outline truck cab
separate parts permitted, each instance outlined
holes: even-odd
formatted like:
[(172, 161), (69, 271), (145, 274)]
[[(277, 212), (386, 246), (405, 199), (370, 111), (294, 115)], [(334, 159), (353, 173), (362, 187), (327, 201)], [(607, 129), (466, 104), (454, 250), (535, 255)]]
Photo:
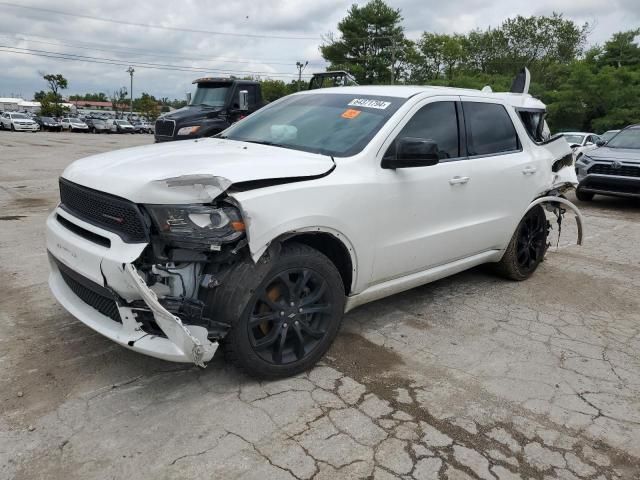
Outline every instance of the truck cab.
[(161, 117), (155, 122), (155, 141), (159, 142), (190, 139), (215, 135), (228, 127), (235, 122), (264, 106), (259, 82), (232, 78), (216, 78), (208, 77), (194, 80), (193, 84), (197, 86), (194, 94), (189, 96), (189, 103), (184, 107)]

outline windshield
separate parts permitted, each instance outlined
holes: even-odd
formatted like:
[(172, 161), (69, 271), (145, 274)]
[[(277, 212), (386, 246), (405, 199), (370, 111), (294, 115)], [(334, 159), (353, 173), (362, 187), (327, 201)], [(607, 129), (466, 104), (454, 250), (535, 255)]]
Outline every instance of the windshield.
[(570, 145), (575, 144), (581, 145), (584, 138), (584, 136), (582, 135), (563, 135), (563, 136)]
[(402, 98), (373, 96), (354, 94), (326, 94), (319, 93), (289, 96), (260, 110), (223, 132), (221, 138), (265, 144), (340, 157), (350, 156), (360, 152), (385, 123), (406, 100)]
[(613, 138), (607, 143), (607, 147), (618, 148), (623, 148), (640, 149), (640, 128), (630, 128), (621, 131)]
[(615, 130), (611, 131), (608, 131), (601, 135), (600, 134), (600, 138), (604, 141), (607, 142), (616, 135), (619, 131), (620, 130)]
[(54, 121), (53, 118), (49, 117), (40, 117), (41, 120), (47, 122), (52, 122)]
[(129, 126), (131, 125), (128, 121), (124, 120), (117, 120), (116, 122), (118, 125)]
[(69, 118), (68, 121), (74, 123), (81, 123), (81, 121), (77, 118)]
[(189, 105), (221, 106), (225, 106), (225, 102), (229, 89), (229, 83), (203, 83), (198, 84), (197, 88)]
[(18, 113), (14, 114), (11, 114), (11, 117), (14, 119), (27, 119), (28, 117), (26, 115)]

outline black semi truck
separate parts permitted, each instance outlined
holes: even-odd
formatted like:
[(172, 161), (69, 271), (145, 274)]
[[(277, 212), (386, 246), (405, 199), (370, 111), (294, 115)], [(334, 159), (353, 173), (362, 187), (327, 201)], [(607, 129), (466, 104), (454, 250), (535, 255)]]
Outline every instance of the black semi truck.
[(173, 112), (164, 115), (155, 121), (155, 142), (191, 139), (215, 135), (245, 116), (259, 109), (264, 105), (259, 82), (232, 78), (214, 78), (208, 77), (194, 80), (193, 84), (197, 85), (195, 92), (189, 99), (188, 105)]

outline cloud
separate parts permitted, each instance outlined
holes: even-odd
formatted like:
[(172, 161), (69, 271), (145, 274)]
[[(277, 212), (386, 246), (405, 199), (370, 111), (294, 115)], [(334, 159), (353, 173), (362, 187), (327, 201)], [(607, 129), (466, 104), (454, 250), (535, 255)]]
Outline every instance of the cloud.
[[(318, 48), (321, 36), (336, 29), (337, 24), (346, 14), (353, 0), (316, 0), (311, 2), (298, 0), (238, 0), (214, 3), (189, 0), (178, 2), (134, 2), (130, 0), (69, 0), (56, 4), (42, 0), (30, 0), (28, 6), (46, 9), (60, 10), (81, 15), (177, 28), (288, 37), (312, 37), (292, 39), (260, 38), (175, 31), (119, 24), (0, 5), (0, 45), (110, 59), (123, 65), (107, 65), (0, 52), (0, 95), (20, 94), (27, 99), (45, 86), (38, 71), (61, 73), (70, 81), (67, 93), (108, 92), (129, 84), (129, 76), (125, 71), (128, 63), (153, 63), (203, 69), (200, 71), (170, 71), (135, 66), (134, 93), (145, 91), (159, 97), (181, 98), (192, 88), (191, 80), (207, 74), (224, 75), (227, 71), (243, 77), (258, 71), (260, 76), (290, 81), (296, 74), (295, 61), (310, 61), (305, 73), (323, 70), (325, 65)], [(403, 24), (409, 37), (417, 38), (423, 30), (452, 33), (498, 25), (508, 17), (516, 15), (549, 14), (556, 11), (579, 23), (593, 23), (591, 42), (603, 43), (614, 32), (637, 27), (640, 23), (640, 3), (636, 0), (613, 0), (604, 6), (600, 0), (540, 0), (533, 2), (522, 0), (459, 0), (451, 2), (428, 0), (390, 0), (389, 4), (402, 10)]]

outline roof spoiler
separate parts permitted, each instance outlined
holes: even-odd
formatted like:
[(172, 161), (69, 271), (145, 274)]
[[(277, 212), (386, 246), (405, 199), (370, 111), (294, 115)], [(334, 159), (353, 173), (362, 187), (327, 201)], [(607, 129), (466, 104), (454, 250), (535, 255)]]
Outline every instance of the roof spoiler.
[(530, 82), (530, 74), (529, 70), (525, 67), (523, 67), (514, 79), (511, 85), (510, 92), (520, 94), (527, 94), (529, 90)]

